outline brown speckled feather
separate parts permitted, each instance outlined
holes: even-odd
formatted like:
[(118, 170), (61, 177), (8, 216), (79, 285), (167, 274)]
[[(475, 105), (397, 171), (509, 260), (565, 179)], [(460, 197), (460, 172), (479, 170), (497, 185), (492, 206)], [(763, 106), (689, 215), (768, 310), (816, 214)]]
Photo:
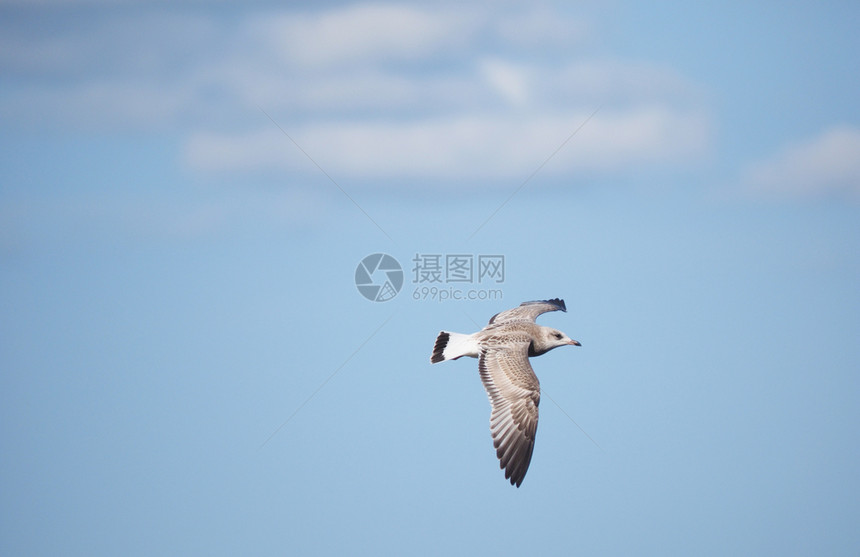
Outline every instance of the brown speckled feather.
[(528, 469), (533, 451), (538, 420), (538, 407), (540, 400), (540, 389), (539, 382), (528, 360), (528, 340), (524, 339), (506, 346), (485, 349), (479, 359), (479, 372), (492, 406), (490, 424), (494, 446), (502, 468), (512, 485), (520, 486)]
[(564, 301), (557, 298), (550, 300), (524, 302), (519, 306), (499, 313), (495, 315), (490, 319), (489, 324), (493, 324), (511, 320), (525, 319), (534, 322), (537, 317), (542, 314), (551, 311), (567, 311)]

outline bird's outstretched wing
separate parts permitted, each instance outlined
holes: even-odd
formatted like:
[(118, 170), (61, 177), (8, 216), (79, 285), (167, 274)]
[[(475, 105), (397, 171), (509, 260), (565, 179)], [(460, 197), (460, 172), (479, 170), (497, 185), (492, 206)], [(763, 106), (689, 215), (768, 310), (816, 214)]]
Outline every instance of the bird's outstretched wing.
[(492, 406), (490, 424), (493, 441), (500, 464), (511, 484), (519, 487), (528, 469), (533, 451), (538, 420), (538, 408), (540, 400), (540, 385), (528, 360), (528, 342), (524, 341), (502, 347), (493, 347), (482, 350), (479, 360), (479, 372)]
[(563, 300), (557, 298), (548, 300), (523, 302), (520, 306), (499, 313), (495, 315), (490, 319), (489, 324), (500, 323), (506, 321), (518, 319), (527, 319), (534, 321), (540, 315), (547, 312), (560, 310), (566, 312), (566, 307)]

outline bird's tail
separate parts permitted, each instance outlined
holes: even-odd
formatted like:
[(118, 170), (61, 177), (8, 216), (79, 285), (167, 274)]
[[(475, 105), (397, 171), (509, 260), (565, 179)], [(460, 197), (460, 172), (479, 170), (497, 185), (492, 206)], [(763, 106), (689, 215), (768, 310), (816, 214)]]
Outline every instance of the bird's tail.
[(441, 331), (436, 340), (431, 358), (431, 363), (436, 363), (447, 360), (457, 359), (464, 356), (478, 357), (480, 352), (477, 342), (473, 339), (473, 335)]

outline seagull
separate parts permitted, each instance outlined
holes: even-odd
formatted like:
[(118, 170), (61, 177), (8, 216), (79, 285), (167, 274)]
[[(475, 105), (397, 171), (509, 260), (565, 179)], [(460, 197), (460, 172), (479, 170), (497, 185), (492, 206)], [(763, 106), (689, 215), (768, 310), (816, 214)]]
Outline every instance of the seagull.
[(567, 345), (580, 346), (579, 342), (571, 339), (561, 331), (536, 324), (535, 320), (541, 314), (552, 311), (567, 311), (563, 299), (524, 302), (519, 306), (496, 314), (482, 330), (472, 334), (441, 331), (437, 337), (431, 358), (431, 364), (466, 356), (478, 358), (478, 367), (481, 379), (491, 404), (490, 428), (500, 467), (512, 485), (520, 486), (528, 469), (533, 451), (538, 419), (538, 408), (540, 400), (540, 388), (539, 381), (530, 364), (529, 357), (539, 356), (557, 347)]

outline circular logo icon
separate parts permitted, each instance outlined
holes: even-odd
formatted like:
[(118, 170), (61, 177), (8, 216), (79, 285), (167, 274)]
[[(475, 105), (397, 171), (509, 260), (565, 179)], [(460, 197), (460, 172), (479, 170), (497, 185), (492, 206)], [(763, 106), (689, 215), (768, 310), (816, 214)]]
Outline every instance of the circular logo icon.
[(402, 288), (404, 278), (402, 269), (398, 261), (392, 256), (381, 253), (376, 253), (367, 256), (360, 261), (355, 272), (355, 283), (358, 290), (364, 297), (371, 301), (380, 302), (388, 301), (396, 296)]

